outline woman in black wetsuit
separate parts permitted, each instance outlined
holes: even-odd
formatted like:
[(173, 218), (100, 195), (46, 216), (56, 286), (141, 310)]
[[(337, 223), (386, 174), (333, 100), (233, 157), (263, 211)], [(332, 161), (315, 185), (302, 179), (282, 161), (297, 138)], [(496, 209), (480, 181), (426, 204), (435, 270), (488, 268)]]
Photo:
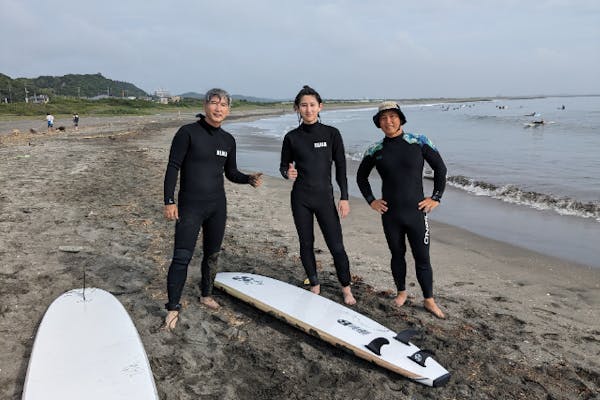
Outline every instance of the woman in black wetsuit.
[[(295, 98), (294, 107), (301, 120), (299, 127), (287, 133), (282, 144), (280, 171), (283, 177), (294, 181), (291, 197), (291, 204), (295, 225), (299, 236), (301, 260), (307, 275), (313, 293), (320, 294), (320, 285), (317, 273), (314, 251), (314, 216), (316, 218), (333, 258), (338, 279), (341, 283), (344, 302), (350, 306), (356, 303), (350, 288), (351, 281), (348, 258), (343, 243), (341, 225), (339, 219), (338, 210), (342, 218), (346, 217), (350, 210), (348, 199), (345, 152), (341, 135), (337, 129), (320, 123), (319, 114), (323, 107), (320, 95), (313, 89), (305, 85)], [(336, 180), (340, 188), (341, 196), (336, 210), (331, 179), (331, 164), (335, 162)]]
[[(405, 240), (408, 239), (415, 261), (416, 275), (424, 296), (424, 307), (438, 318), (445, 318), (444, 314), (434, 301), (432, 271), (429, 254), (430, 232), (427, 214), (439, 205), (445, 187), (446, 175), (446, 167), (438, 151), (426, 136), (403, 132), (402, 126), (406, 123), (406, 118), (396, 103), (387, 101), (381, 104), (377, 113), (373, 118), (375, 125), (385, 133), (385, 138), (367, 149), (357, 172), (357, 182), (362, 194), (371, 207), (382, 215), (382, 222), (386, 239), (392, 255), (391, 269), (398, 292), (394, 302), (401, 307), (407, 299), (405, 284), (406, 266), (405, 257), (406, 247)], [(424, 160), (430, 165), (434, 172), (434, 188), (431, 197), (424, 198), (422, 179)], [(382, 199), (375, 199), (367, 177), (375, 166), (382, 180)]]

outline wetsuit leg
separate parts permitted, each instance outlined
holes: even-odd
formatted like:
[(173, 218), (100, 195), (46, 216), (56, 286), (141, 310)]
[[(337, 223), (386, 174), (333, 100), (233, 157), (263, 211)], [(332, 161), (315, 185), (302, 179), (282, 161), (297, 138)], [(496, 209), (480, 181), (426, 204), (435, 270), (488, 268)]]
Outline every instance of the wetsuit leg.
[(410, 217), (410, 222), (407, 227), (407, 235), (415, 262), (416, 272), (416, 276), (422, 290), (424, 298), (429, 298), (433, 297), (433, 286), (432, 269), (430, 261), (429, 248), (430, 238), (429, 225), (427, 215), (419, 211)]
[(397, 290), (402, 291), (406, 290), (405, 284), (406, 270), (406, 266), (405, 255), (406, 251), (405, 236), (405, 231), (402, 223), (398, 218), (391, 214), (382, 214), (382, 221), (384, 232), (391, 254), (391, 262), (390, 262), (392, 273)]
[(315, 214), (324, 238), (329, 249), (333, 257), (334, 261), (337, 277), (341, 285), (345, 287), (349, 285), (351, 280), (348, 257), (344, 247), (341, 225), (335, 204), (333, 198), (329, 197), (323, 199), (315, 210)]
[(313, 211), (304, 200), (302, 194), (293, 190), (291, 194), (291, 204), (294, 221), (299, 236), (300, 252), (301, 260), (307, 276), (310, 282), (311, 286), (317, 286), (319, 283), (316, 267), (316, 261), (314, 253), (314, 220)]
[(194, 252), (195, 246), (202, 222), (203, 218), (201, 210), (192, 208), (180, 207), (179, 212), (180, 217), (175, 229), (175, 241), (173, 258), (168, 273), (167, 280), (168, 302), (165, 307), (169, 310), (178, 310), (181, 308), (180, 301), (183, 289), (187, 276), (187, 269)]
[(203, 257), (201, 269), (201, 285), (200, 283), (201, 295), (204, 297), (211, 296), (215, 277), (218, 270), (218, 259), (224, 235), (226, 223), (226, 200), (223, 198), (212, 205), (213, 213), (203, 222)]

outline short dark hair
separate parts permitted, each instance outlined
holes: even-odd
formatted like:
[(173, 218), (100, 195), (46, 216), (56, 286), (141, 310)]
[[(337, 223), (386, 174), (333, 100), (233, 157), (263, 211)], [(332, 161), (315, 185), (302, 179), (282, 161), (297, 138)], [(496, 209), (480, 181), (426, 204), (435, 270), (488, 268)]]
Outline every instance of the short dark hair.
[(218, 88), (213, 88), (206, 92), (205, 97), (205, 103), (208, 103), (213, 97), (217, 97), (221, 100), (226, 98), (228, 105), (231, 105), (231, 97), (228, 92), (222, 89)]
[(306, 95), (309, 95), (314, 96), (317, 100), (319, 104), (322, 104), (322, 99), (318, 92), (314, 89), (307, 85), (304, 85), (303, 87), (298, 93), (295, 98), (294, 103), (295, 107), (298, 108), (300, 104), (301, 98)]

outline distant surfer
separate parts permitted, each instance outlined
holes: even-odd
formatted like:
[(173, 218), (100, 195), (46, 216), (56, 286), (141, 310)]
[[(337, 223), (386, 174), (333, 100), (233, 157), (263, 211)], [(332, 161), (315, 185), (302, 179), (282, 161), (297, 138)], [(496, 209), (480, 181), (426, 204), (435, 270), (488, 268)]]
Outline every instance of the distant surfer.
[(541, 120), (533, 121), (533, 124), (538, 125), (543, 125), (545, 123), (543, 119)]
[[(181, 307), (180, 300), (186, 279), (188, 267), (192, 257), (200, 230), (203, 230), (203, 257), (201, 265), (200, 302), (211, 309), (219, 309), (219, 305), (212, 297), (214, 279), (217, 272), (217, 264), (226, 224), (226, 201), (223, 174), (232, 182), (240, 184), (249, 184), (256, 188), (262, 184), (262, 173), (247, 175), (237, 170), (236, 155), (236, 144), (233, 136), (220, 127), (230, 111), (231, 97), (227, 92), (221, 89), (211, 89), (205, 94), (204, 109), (205, 114), (196, 122), (182, 126), (173, 138), (164, 181), (164, 214), (167, 219), (176, 221), (174, 251), (167, 278), (168, 300), (166, 307), (168, 311), (165, 321), (165, 328), (173, 329), (177, 323)], [(179, 173), (180, 185), (177, 206), (174, 195)]]
[[(438, 151), (426, 136), (403, 132), (406, 119), (398, 104), (392, 101), (386, 101), (381, 104), (373, 118), (375, 125), (382, 130), (385, 135), (383, 139), (367, 149), (357, 172), (357, 182), (360, 190), (369, 205), (382, 216), (382, 223), (388, 246), (391, 252), (391, 270), (397, 288), (396, 305), (402, 306), (408, 298), (405, 285), (406, 267), (405, 255), (406, 249), (405, 238), (407, 237), (415, 260), (416, 276), (422, 290), (425, 308), (438, 318), (445, 318), (444, 314), (435, 302), (433, 295), (433, 282), (429, 251), (430, 231), (427, 214), (438, 206), (445, 188), (446, 176), (446, 167)], [(430, 165), (434, 172), (434, 188), (431, 197), (424, 198), (422, 180), (424, 160)], [(382, 180), (382, 198), (375, 199), (368, 178), (373, 168), (376, 168)]]
[[(297, 95), (294, 102), (294, 109), (298, 113), (300, 125), (285, 135), (281, 152), (280, 171), (283, 177), (294, 181), (291, 196), (291, 206), (295, 225), (299, 236), (301, 260), (311, 286), (311, 291), (316, 294), (321, 294), (314, 251), (314, 218), (316, 218), (333, 258), (338, 280), (342, 286), (342, 293), (345, 304), (352, 305), (356, 303), (350, 288), (351, 280), (348, 257), (344, 247), (339, 217), (345, 218), (350, 212), (346, 171), (346, 162), (343, 142), (339, 131), (335, 128), (321, 123), (319, 114), (323, 106), (319, 93), (309, 86), (304, 86)], [(332, 163), (335, 163), (335, 177), (341, 193), (340, 200), (336, 209), (331, 180)]]

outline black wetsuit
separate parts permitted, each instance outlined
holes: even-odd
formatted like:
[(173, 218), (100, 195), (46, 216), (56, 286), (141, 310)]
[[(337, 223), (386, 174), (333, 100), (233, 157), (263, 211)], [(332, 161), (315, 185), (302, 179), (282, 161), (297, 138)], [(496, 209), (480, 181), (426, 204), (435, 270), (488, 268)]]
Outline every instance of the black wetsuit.
[(372, 146), (367, 150), (357, 172), (357, 181), (360, 191), (369, 204), (375, 199), (367, 177), (375, 166), (382, 180), (382, 197), (387, 203), (388, 210), (382, 215), (383, 229), (392, 255), (391, 264), (392, 273), (398, 291), (404, 291), (406, 270), (405, 254), (406, 250), (405, 237), (407, 237), (415, 260), (417, 277), (425, 298), (433, 298), (432, 271), (429, 254), (430, 231), (426, 213), (418, 209), (418, 203), (424, 199), (422, 178), (422, 174), (425, 160), (434, 170), (434, 187), (431, 199), (440, 201), (445, 187), (446, 175), (446, 167), (439, 153), (425, 136), (405, 133), (394, 138), (386, 138)]
[(176, 224), (174, 252), (172, 262), (169, 268), (167, 284), (169, 302), (165, 305), (168, 310), (177, 310), (181, 307), (179, 303), (187, 275), (188, 265), (192, 257), (200, 229), (203, 228), (203, 257), (201, 270), (202, 274), (200, 287), (202, 296), (210, 296), (215, 275), (217, 271), (217, 261), (224, 234), (226, 219), (226, 201), (223, 174), (231, 181), (237, 183), (249, 183), (249, 176), (238, 171), (236, 163), (236, 144), (232, 135), (220, 128), (213, 127), (202, 119), (197, 122), (182, 126), (175, 135), (172, 142), (164, 183), (164, 204), (175, 204), (174, 195), (178, 175), (180, 171), (180, 185), (178, 199), (179, 219)]
[(333, 257), (338, 279), (343, 287), (350, 285), (349, 261), (343, 243), (341, 226), (334, 199), (331, 178), (332, 161), (336, 164), (336, 180), (341, 190), (341, 200), (348, 200), (345, 153), (341, 135), (337, 129), (318, 122), (310, 125), (304, 124), (286, 134), (283, 143), (281, 155), (280, 172), (287, 180), (287, 172), (290, 163), (294, 163), (298, 173), (291, 194), (291, 206), (295, 224), (299, 237), (301, 259), (311, 285), (319, 285), (314, 252), (314, 231), (313, 226), (315, 215), (327, 245)]

